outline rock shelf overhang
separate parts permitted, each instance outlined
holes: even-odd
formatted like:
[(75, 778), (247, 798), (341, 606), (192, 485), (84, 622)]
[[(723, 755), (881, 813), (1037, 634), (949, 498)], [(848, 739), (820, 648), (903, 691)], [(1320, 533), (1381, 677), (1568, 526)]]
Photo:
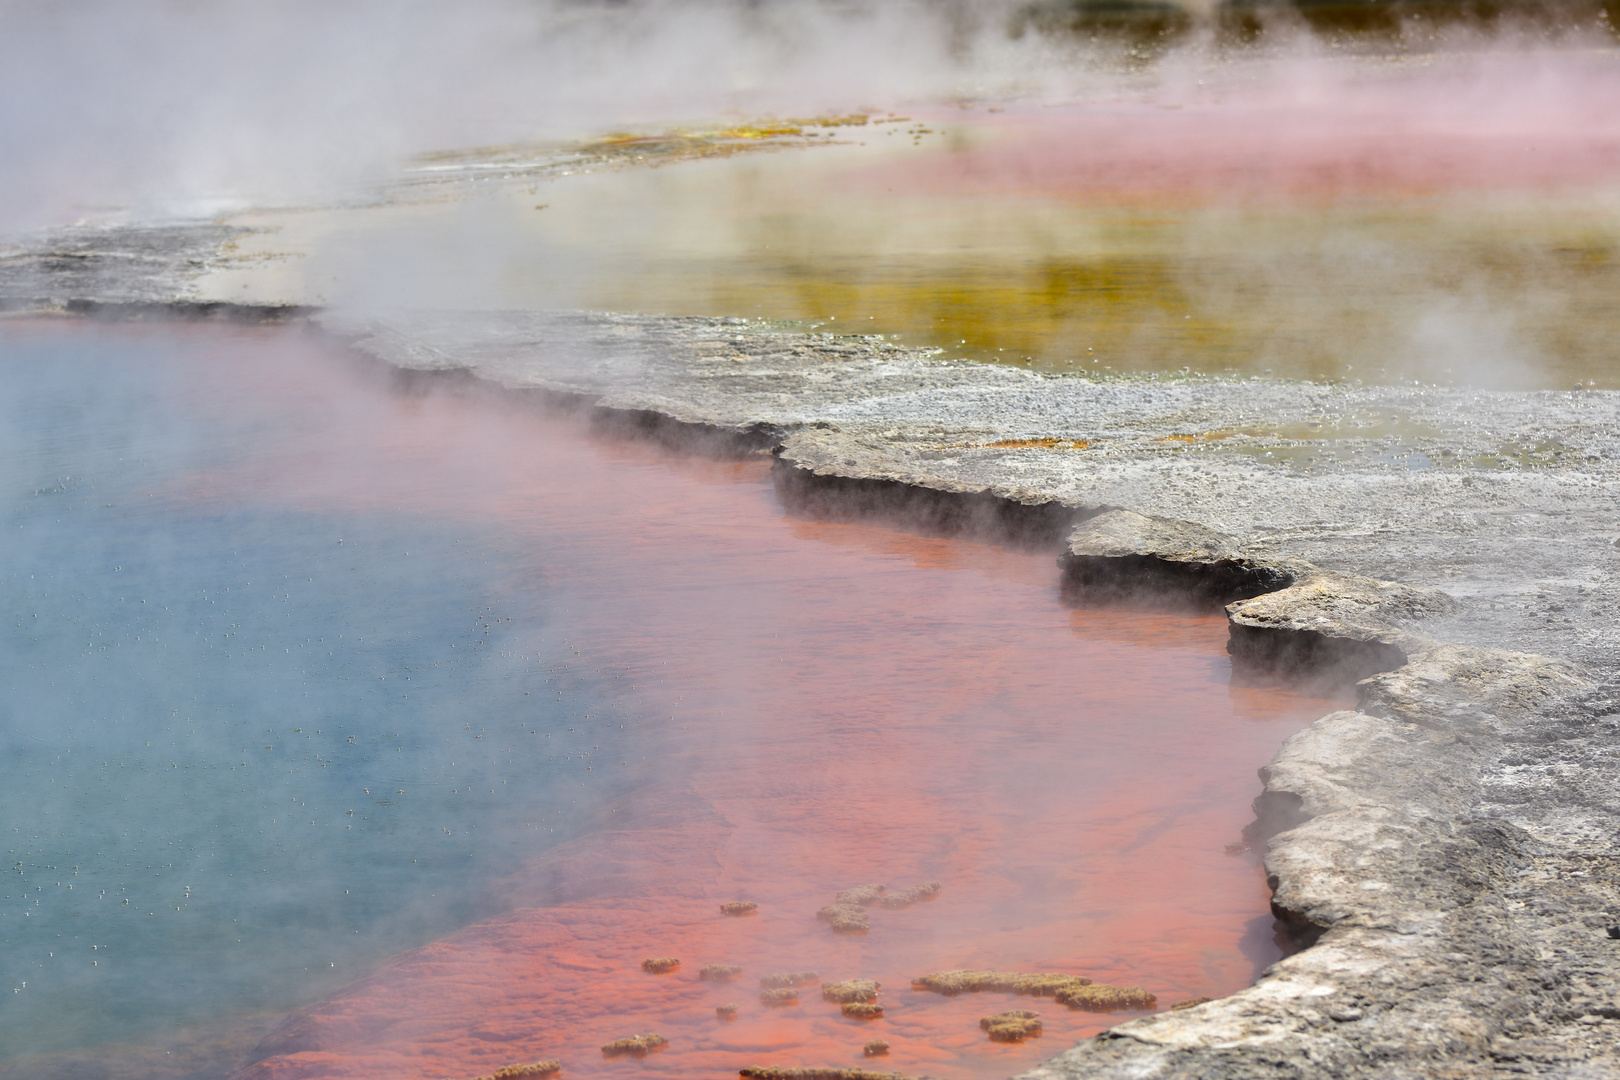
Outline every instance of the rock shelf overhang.
[[(1356, 707), (1328, 715), (1287, 741), (1266, 767), (1249, 841), (1263, 848), (1275, 914), (1303, 946), (1237, 995), (1120, 1024), (1025, 1075), (1031, 1080), (1083, 1077), (1603, 1076), (1620, 1074), (1620, 944), (1605, 932), (1620, 909), (1620, 692), (1614, 688), (1620, 476), (1620, 395), (1336, 386), (1172, 377), (1095, 379), (941, 361), (877, 338), (794, 333), (737, 320), (519, 312), (314, 318), (320, 326), (407, 377), (455, 378), (590, 411), (599, 421), (712, 453), (775, 453), (779, 490), (798, 513), (887, 515), (917, 528), (1062, 547), (1063, 583), (1079, 598), (1226, 605), (1235, 662), (1359, 681)], [(72, 259), (12, 255), (0, 298), (14, 310), (194, 313), (178, 285), (222, 238), (164, 239), (167, 255), (84, 276), (94, 239)]]

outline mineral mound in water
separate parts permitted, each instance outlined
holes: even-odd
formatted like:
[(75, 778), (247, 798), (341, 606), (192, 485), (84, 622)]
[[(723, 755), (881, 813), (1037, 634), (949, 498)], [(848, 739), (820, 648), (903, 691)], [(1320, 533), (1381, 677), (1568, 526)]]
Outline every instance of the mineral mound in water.
[(734, 1003), (726, 1003), (716, 1007), (716, 1014), (719, 1019), (730, 1021), (735, 1019), (739, 1010), (739, 1006)]
[(938, 895), (943, 887), (939, 882), (930, 880), (899, 893), (889, 893), (885, 884), (868, 884), (837, 892), (833, 902), (817, 911), (817, 918), (829, 924), (836, 931), (846, 933), (862, 933), (871, 929), (866, 909), (876, 906), (894, 909), (903, 908)]
[(798, 990), (787, 986), (762, 990), (758, 998), (763, 1005), (774, 1007), (794, 1005), (799, 1003)]
[(872, 1040), (864, 1044), (863, 1048), (863, 1052), (866, 1057), (884, 1056), (888, 1054), (890, 1047), (889, 1041), (883, 1040)]
[(844, 1002), (841, 1006), (842, 1015), (857, 1019), (879, 1019), (883, 1014), (883, 1006), (875, 1003), (862, 1001)]
[(1028, 974), (986, 970), (956, 970), (929, 975), (913, 980), (912, 989), (937, 992), (949, 996), (972, 992), (998, 992), (1049, 997), (1073, 1009), (1098, 1012), (1132, 1009), (1152, 1009), (1156, 1004), (1156, 997), (1141, 987), (1120, 987), (1095, 984), (1086, 977), (1051, 973)]
[(819, 976), (813, 972), (783, 972), (769, 974), (760, 978), (760, 986), (764, 989), (769, 989), (789, 987), (798, 987), (816, 984), (820, 981)]
[(1010, 1010), (981, 1019), (980, 1027), (988, 1033), (991, 1040), (998, 1042), (1020, 1042), (1027, 1038), (1038, 1036), (1042, 1033), (1042, 1026), (1038, 1014), (1031, 1010)]
[(1097, 1012), (1106, 1012), (1131, 1009), (1153, 1009), (1156, 1005), (1156, 996), (1140, 987), (1094, 984), (1064, 989), (1053, 995), (1056, 1001), (1072, 1009)]
[(1091, 979), (1082, 976), (1047, 973), (1030, 974), (999, 971), (962, 969), (926, 975), (912, 981), (912, 989), (937, 992), (949, 996), (975, 992), (1000, 992), (1026, 995), (1055, 997), (1063, 991), (1091, 986)]
[(758, 903), (750, 901), (734, 901), (721, 904), (720, 910), (724, 916), (741, 917), (755, 914), (758, 909)]
[(855, 1068), (810, 1067), (794, 1068), (764, 1067), (753, 1067), (740, 1070), (739, 1075), (746, 1080), (916, 1080), (899, 1073), (887, 1073)]
[(500, 1067), (491, 1075), (478, 1077), (474, 1080), (523, 1080), (527, 1078), (546, 1076), (559, 1072), (561, 1067), (558, 1059), (549, 1059), (529, 1064), (517, 1064)]
[(828, 923), (835, 931), (847, 933), (861, 933), (870, 929), (865, 909), (879, 900), (887, 891), (887, 885), (873, 883), (839, 891), (835, 895), (834, 902), (818, 910), (817, 918)]
[(680, 966), (679, 959), (672, 957), (655, 957), (644, 959), (641, 964), (642, 971), (655, 974), (664, 974)]
[(836, 1003), (857, 1002), (870, 1002), (876, 999), (880, 984), (874, 980), (860, 978), (824, 984), (821, 988), (823, 1000)]
[(888, 893), (880, 897), (877, 902), (885, 908), (903, 908), (923, 900), (931, 899), (939, 894), (942, 888), (941, 882), (931, 881), (917, 885), (900, 893)]
[(834, 900), (834, 904), (865, 907), (877, 902), (887, 891), (887, 885), (874, 883), (860, 886), (850, 889), (837, 891)]
[(644, 1056), (654, 1050), (668, 1045), (668, 1040), (657, 1034), (650, 1033), (621, 1037), (603, 1045), (601, 1049), (604, 1056), (613, 1057), (623, 1055)]
[(864, 907), (844, 904), (834, 904), (818, 909), (817, 918), (828, 923), (834, 931), (846, 933), (856, 933), (868, 931), (870, 927)]
[(710, 963), (699, 970), (699, 980), (721, 982), (728, 981), (741, 973), (742, 968), (738, 966)]

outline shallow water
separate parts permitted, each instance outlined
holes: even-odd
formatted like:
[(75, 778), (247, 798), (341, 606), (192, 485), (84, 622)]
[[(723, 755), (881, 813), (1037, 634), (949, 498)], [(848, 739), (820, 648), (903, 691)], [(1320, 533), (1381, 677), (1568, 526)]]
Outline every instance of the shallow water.
[[(28, 405), (11, 406), (7, 524), (30, 542), (7, 549), (8, 665), (21, 692), (6, 704), (5, 735), (23, 781), (5, 794), (20, 873), (2, 918), (14, 993), (2, 1020), (8, 1054), (88, 1046), (206, 1020), (230, 1018), (325, 996), (387, 953), (450, 934), (387, 963), (270, 1036), (249, 1076), (475, 1075), (512, 1062), (561, 1056), (568, 1076), (726, 1072), (750, 1064), (857, 1064), (868, 1037), (894, 1044), (884, 1066), (953, 1077), (1006, 1075), (1110, 1021), (994, 994), (949, 1000), (908, 990), (910, 977), (959, 966), (1061, 971), (1148, 988), (1164, 1004), (1240, 988), (1277, 955), (1258, 864), (1224, 852), (1248, 820), (1256, 769), (1295, 728), (1332, 706), (1276, 690), (1230, 687), (1222, 620), (1064, 607), (1051, 556), (858, 524), (796, 521), (781, 512), (764, 462), (673, 457), (511, 401), (408, 389), (316, 342), (271, 332), (132, 332), (39, 326), (8, 331), (4, 354)], [(810, 987), (800, 1006), (768, 1011), (755, 1000), (760, 974), (799, 969), (882, 981), (883, 1020), (846, 1021)], [(868, 935), (837, 936), (814, 917), (836, 890), (878, 880), (899, 889), (933, 878), (945, 886), (937, 900), (874, 915)], [(1044, 1014), (1047, 1035), (1019, 1047), (988, 1043), (977, 1017), (1028, 1003)], [(134, 1053), (119, 1046), (27, 1062), (30, 1071), (81, 1076)], [(672, 1040), (647, 1060), (603, 1060), (598, 1045), (646, 1029)], [(746, 969), (724, 989), (695, 977), (709, 961)], [(739, 897), (760, 903), (756, 918), (724, 919), (716, 905)], [(639, 970), (653, 954), (683, 959), (669, 976)], [(726, 999), (742, 1005), (733, 1025), (712, 1013)]]

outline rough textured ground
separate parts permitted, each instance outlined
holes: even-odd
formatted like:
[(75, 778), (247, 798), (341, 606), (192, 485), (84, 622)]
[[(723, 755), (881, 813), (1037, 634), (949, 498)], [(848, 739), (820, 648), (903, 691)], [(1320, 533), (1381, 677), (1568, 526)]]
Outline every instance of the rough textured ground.
[(226, 258), (226, 249), (247, 230), (208, 223), (179, 222), (170, 224), (79, 226), (57, 230), (36, 243), (0, 248), (0, 310), (31, 311), (83, 310), (112, 305), (182, 305), (189, 285), (198, 274)]
[[(1253, 842), (1265, 845), (1278, 916), (1308, 948), (1273, 966), (1254, 987), (1224, 1000), (1126, 1023), (1055, 1058), (1031, 1077), (1321, 1077), (1610, 1076), (1620, 1070), (1620, 942), (1606, 931), (1620, 915), (1615, 839), (1620, 821), (1620, 696), (1608, 687), (1614, 669), (1620, 395), (1586, 391), (1535, 394), (1182, 379), (1092, 379), (942, 362), (875, 339), (804, 335), (732, 320), (488, 313), (323, 319), (324, 328), (398, 368), (472, 376), (592, 404), (661, 432), (777, 450), (784, 491), (828, 493), (810, 508), (912, 509), (924, 525), (1017, 521), (1079, 524), (1064, 558), (1172, 579), (1219, 561), (1272, 573), (1280, 591), (1214, 590), (1202, 600), (1234, 599), (1233, 626), (1332, 660), (1354, 645), (1390, 670), (1363, 683), (1358, 710), (1331, 714), (1289, 741), (1266, 769)], [(0, 295), (25, 308), (28, 300), (154, 302), (213, 239), (173, 244), (175, 265), (131, 259), (129, 276), (74, 269), (114, 265), (108, 256), (11, 255)], [(1116, 507), (1152, 517), (1103, 519)]]

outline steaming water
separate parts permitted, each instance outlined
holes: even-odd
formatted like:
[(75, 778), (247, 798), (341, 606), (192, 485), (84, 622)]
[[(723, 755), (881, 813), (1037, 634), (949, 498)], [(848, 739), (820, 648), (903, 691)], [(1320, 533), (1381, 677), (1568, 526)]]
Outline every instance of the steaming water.
[(507, 229), (534, 237), (532, 249), (511, 252), (500, 286), (514, 297), (556, 289), (543, 268), (560, 262), (573, 272), (559, 306), (804, 320), (828, 330), (883, 333), (962, 356), (1069, 372), (1192, 371), (1383, 383), (1407, 380), (1500, 388), (1620, 385), (1609, 344), (1617, 330), (1611, 298), (1620, 282), (1613, 203), (1620, 141), (1607, 126), (1560, 117), (1543, 130), (1445, 131), (1446, 123), (1385, 99), (1339, 107), (1241, 100), (1186, 103), (919, 113), (920, 119), (836, 134), (858, 144), (807, 153), (744, 157), (558, 184), (514, 197)]
[(226, 338), (11, 332), (0, 343), (4, 545), (0, 545), (6, 690), (0, 710), (6, 780), (0, 791), (8, 873), (0, 893), (0, 966), (8, 992), (0, 1013), (0, 1054), (13, 1055), (123, 1038), (240, 1009), (285, 1007), (352, 978), (378, 956), (445, 931), (474, 914), (477, 883), (564, 834), (581, 799), (583, 730), (599, 730), (593, 676), (574, 674), (544, 598), (503, 582), (512, 558), (499, 532), (481, 524), (335, 506), (312, 511), (190, 486), (209, 471), (299, 452), (301, 419), (249, 408), (225, 371), (268, 358)]
[(702, 158), (651, 140), (642, 158), (614, 143), (614, 165), (566, 174), (533, 168), (533, 147), (467, 153), (451, 171), (413, 174), (463, 180), (407, 185), (394, 201), (360, 209), (243, 215), (237, 223), (267, 230), (242, 242), (251, 259), (217, 273), (203, 286), (215, 298), (473, 308), (580, 308), (801, 320), (827, 329), (883, 333), (964, 356), (1075, 372), (1189, 371), (1383, 383), (1408, 381), (1499, 388), (1620, 386), (1611, 348), (1620, 265), (1615, 195), (1620, 174), (1620, 126), (1605, 105), (1620, 89), (1613, 55), (1501, 51), (1409, 65), (1307, 61), (1226, 68), (1168, 61), (1152, 86), (1120, 83), (1075, 96), (957, 107), (907, 106), (908, 118), (876, 113), (866, 126), (806, 127), (770, 152)]
[[(14, 1068), (30, 1074), (215, 1075), (258, 1058), (243, 1076), (475, 1075), (514, 1062), (561, 1055), (571, 1076), (719, 1074), (749, 1064), (854, 1064), (867, 1037), (894, 1042), (887, 1066), (948, 1076), (1003, 1076), (1108, 1022), (1045, 1004), (1046, 1037), (1018, 1047), (986, 1043), (976, 1017), (1026, 1001), (940, 998), (907, 990), (910, 977), (959, 965), (1067, 971), (1148, 987), (1164, 1002), (1237, 989), (1277, 954), (1257, 863), (1222, 851), (1248, 820), (1256, 768), (1288, 732), (1331, 706), (1273, 690), (1229, 688), (1222, 620), (1066, 609), (1058, 600), (1052, 555), (783, 516), (762, 461), (716, 462), (608, 440), (518, 402), (403, 390), (342, 354), (286, 333), (179, 333), (36, 326), (7, 331), (6, 502), (7, 813), (14, 881), (0, 896), (9, 997), (0, 1026)], [(767, 1011), (753, 1000), (759, 974), (802, 969), (882, 981), (887, 1017), (864, 1027), (807, 992), (801, 1007)], [(834, 936), (813, 914), (837, 889), (877, 880), (900, 888), (931, 878), (946, 886), (937, 901), (874, 916), (869, 936)], [(673, 1045), (643, 1063), (602, 1060), (601, 1042), (652, 1029)], [(263, 1013), (325, 996), (294, 1016), (253, 1053)], [(721, 919), (715, 904), (742, 896), (762, 904), (757, 919)], [(746, 968), (733, 987), (695, 979), (707, 961)], [(644, 975), (639, 960), (666, 953), (686, 961), (673, 976)], [(193, 1074), (175, 1062), (201, 1043), (223, 1047)], [(733, 1026), (713, 1016), (722, 999), (744, 1006)]]

